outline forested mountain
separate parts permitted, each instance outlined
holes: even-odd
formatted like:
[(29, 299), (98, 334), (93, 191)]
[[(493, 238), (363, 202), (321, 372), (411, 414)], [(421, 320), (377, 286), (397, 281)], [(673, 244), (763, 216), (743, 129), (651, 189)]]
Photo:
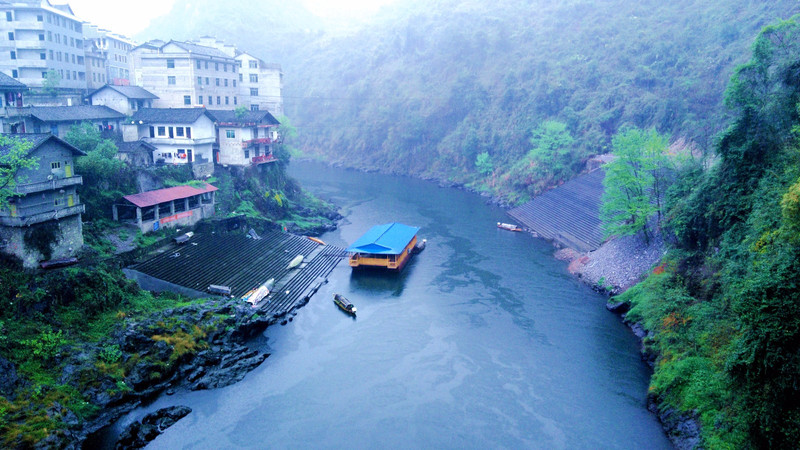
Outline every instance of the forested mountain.
[[(769, 2), (746, 0), (699, 1), (555, 0), (461, 0), (396, 2), (382, 9), (370, 24), (349, 32), (322, 32), (325, 23), (294, 3), (233, 0), (224, 2), (178, 2), (171, 13), (149, 27), (146, 36), (182, 38), (212, 34), (284, 66), (286, 112), (299, 132), (300, 146), (304, 151), (347, 166), (408, 174), (468, 185), (519, 201), (579, 171), (586, 156), (608, 151), (610, 139), (623, 124), (655, 129), (681, 142), (694, 143), (701, 152), (709, 151), (715, 135), (728, 124), (721, 97), (734, 68), (746, 60), (755, 35), (767, 24), (800, 11), (800, 6), (792, 0)], [(536, 151), (553, 140), (570, 143), (551, 159)]]

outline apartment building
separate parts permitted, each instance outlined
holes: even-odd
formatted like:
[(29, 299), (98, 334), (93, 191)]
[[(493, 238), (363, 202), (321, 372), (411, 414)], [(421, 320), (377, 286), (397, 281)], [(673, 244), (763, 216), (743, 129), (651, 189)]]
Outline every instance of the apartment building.
[(131, 60), (133, 65), (134, 77), (138, 84), (159, 97), (153, 104), (155, 108), (178, 108), (192, 106), (212, 106), (216, 109), (234, 109), (239, 105), (238, 74), (238, 66), (234, 58), (219, 49), (182, 41), (170, 41), (163, 44), (151, 42), (135, 47), (132, 51)]
[(240, 52), (236, 57), (239, 68), (240, 100), (247, 108), (254, 111), (265, 110), (276, 116), (283, 115), (283, 100), (282, 96), (283, 80), (283, 74), (280, 65), (268, 63), (246, 52)]
[[(92, 67), (92, 72), (96, 72), (103, 77), (87, 77), (87, 82), (94, 84), (130, 85), (132, 80), (130, 69), (131, 62), (129, 54), (134, 47), (134, 43), (126, 37), (98, 27), (89, 23), (84, 22), (83, 30), (84, 46), (86, 53), (100, 58), (103, 62), (101, 72), (96, 65)], [(90, 71), (87, 61), (87, 73)], [(90, 86), (91, 90), (96, 86)]]
[(60, 80), (56, 86), (60, 89), (73, 89), (77, 90), (86, 88), (86, 73), (83, 44), (83, 24), (76, 18), (68, 5), (53, 5), (47, 0), (12, 0), (0, 3), (0, 71), (32, 88), (42, 88), (50, 70), (54, 71)]
[[(11, 198), (8, 208), (0, 209), (0, 248), (5, 252), (21, 258), (25, 267), (35, 267), (39, 261), (73, 256), (83, 246), (81, 215), (86, 211), (77, 193), (77, 186), (82, 185), (82, 177), (73, 172), (74, 158), (85, 153), (51, 134), (20, 134), (3, 136), (26, 141), (30, 146), (28, 155), (38, 158), (38, 167), (20, 170), (16, 175), (19, 183), (14, 190), (21, 196)], [(25, 237), (36, 233), (39, 244), (35, 246), (30, 245)], [(10, 145), (0, 142), (0, 154), (9, 151)]]

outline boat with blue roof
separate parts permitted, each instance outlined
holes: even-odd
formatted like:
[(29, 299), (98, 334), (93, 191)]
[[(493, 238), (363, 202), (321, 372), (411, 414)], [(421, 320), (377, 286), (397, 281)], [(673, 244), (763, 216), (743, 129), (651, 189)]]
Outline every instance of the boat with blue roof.
[(349, 253), (349, 265), (353, 268), (380, 268), (400, 272), (410, 259), (417, 244), (417, 234), (420, 228), (397, 223), (389, 223), (381, 225), (374, 226), (345, 250)]

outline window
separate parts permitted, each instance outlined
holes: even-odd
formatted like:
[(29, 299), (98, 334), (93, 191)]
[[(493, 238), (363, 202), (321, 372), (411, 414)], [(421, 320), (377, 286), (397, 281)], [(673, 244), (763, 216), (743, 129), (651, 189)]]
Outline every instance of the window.
[(198, 85), (202, 85), (202, 77), (199, 77), (198, 75), (197, 79), (197, 83)]
[(215, 63), (215, 71), (219, 71), (219, 63)]
[(233, 87), (235, 87), (237, 86), (237, 83), (235, 79), (233, 81), (232, 79)]
[(39, 14), (41, 15), (37, 15), (37, 21), (39, 22), (43, 22), (43, 15)]
[(228, 79), (224, 79), (224, 86), (227, 87), (228, 85)]
[(152, 138), (156, 137), (155, 136), (155, 128), (152, 126), (150, 126), (149, 129), (149, 136)]
[(208, 97), (208, 103), (209, 105), (213, 105), (213, 98), (210, 94)]
[(186, 138), (191, 138), (191, 127), (185, 127), (185, 130)]
[(61, 168), (61, 162), (59, 161), (53, 161), (55, 162), (51, 162), (51, 170), (56, 170)]
[(229, 103), (229, 97), (227, 96), (225, 96), (225, 104), (228, 105)]
[(174, 76), (168, 76), (168, 85), (175, 85), (176, 83), (176, 77)]
[(250, 88), (250, 95), (253, 96), (258, 96), (258, 88)]
[(174, 68), (175, 66), (175, 60), (173, 59), (167, 59), (166, 62), (167, 68)]
[(226, 138), (233, 139), (235, 138), (235, 130), (226, 130)]
[(228, 71), (228, 66), (227, 64), (223, 64), (223, 71), (226, 72)]
[(217, 96), (216, 99), (216, 104), (219, 105), (221, 104), (221, 99), (220, 101), (221, 97), (219, 96)]
[(16, 69), (12, 69), (12, 77), (14, 78), (18, 78), (18, 71)]
[(204, 68), (207, 69), (208, 69), (209, 65), (208, 67), (208, 61), (205, 61), (205, 63)]
[(176, 127), (175, 131), (175, 135), (178, 137), (184, 137), (184, 128), (182, 127)]
[(251, 111), (258, 111), (259, 109), (259, 105), (257, 104), (251, 104)]
[(10, 54), (10, 59), (14, 60), (18, 59), (16, 57), (16, 53), (15, 51), (11, 51)]
[(45, 35), (43, 33), (38, 35), (38, 40), (43, 41), (45, 40)]
[(14, 32), (8, 32), (8, 38), (11, 42), (12, 41), (15, 39), (14, 36)]
[(70, 43), (69, 45), (73, 47), (75, 46), (75, 42), (73, 37), (70, 37)]
[(252, 61), (249, 61), (249, 68), (258, 68), (258, 62), (254, 60), (250, 60)]
[(161, 126), (157, 127), (158, 136), (166, 136), (166, 127), (164, 126)]
[(47, 58), (47, 54), (45, 52), (41, 52), (43, 53), (40, 53), (40, 60), (46, 60)]
[(54, 58), (54, 52), (53, 50), (49, 50), (49, 59), (53, 60)]
[(255, 83), (259, 82), (258, 81), (258, 75), (256, 74), (250, 74), (249, 77), (250, 82)]
[(72, 63), (75, 64), (76, 62), (76, 55), (74, 54), (71, 55)]
[(220, 86), (220, 79), (218, 78), (216, 78), (215, 81), (216, 86)]
[(54, 200), (54, 206), (59, 207), (59, 206), (63, 206), (64, 202), (64, 199), (60, 197), (55, 197)]
[(44, 79), (48, 78), (47, 77), (47, 72), (43, 71), (41, 74), (41, 78)]
[(184, 105), (191, 105), (191, 100), (190, 95), (185, 95), (184, 98)]
[(49, 41), (53, 42), (52, 41), (52, 33), (53, 32), (49, 31), (47, 32), (48, 40)]
[(196, 69), (201, 69), (201, 62), (202, 61), (198, 60), (196, 62)]
[(205, 84), (208, 85), (209, 85), (209, 78), (207, 77), (205, 77)]
[(7, 13), (6, 11), (6, 20), (10, 22), (11, 21), (13, 21), (12, 12), (8, 11)]
[(201, 95), (202, 96), (198, 96), (198, 104), (202, 105), (203, 103), (203, 96)]
[(245, 149), (244, 152), (245, 159), (249, 159), (249, 150)]
[(233, 98), (233, 104), (236, 105), (237, 105), (237, 98), (235, 95)]
[(243, 81), (243, 74), (240, 73), (239, 76), (239, 80), (240, 82)]

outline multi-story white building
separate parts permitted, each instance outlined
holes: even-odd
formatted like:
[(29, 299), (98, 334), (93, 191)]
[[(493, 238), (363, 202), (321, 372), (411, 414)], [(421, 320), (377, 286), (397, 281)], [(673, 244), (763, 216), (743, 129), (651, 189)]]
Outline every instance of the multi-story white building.
[(280, 65), (267, 63), (260, 59), (246, 52), (240, 52), (236, 57), (239, 67), (240, 100), (249, 110), (266, 110), (276, 116), (283, 115), (283, 101), (282, 97), (283, 75)]
[(136, 112), (131, 119), (130, 123), (123, 126), (123, 141), (132, 142), (141, 139), (156, 147), (152, 157), (157, 164), (188, 164), (192, 166), (194, 176), (199, 178), (213, 173), (212, 147), (216, 140), (216, 133), (214, 124), (215, 118), (204, 108), (143, 108)]
[(263, 164), (278, 161), (273, 154), (273, 144), (279, 142), (278, 121), (267, 111), (248, 111), (243, 113), (227, 110), (213, 110), (209, 111), (216, 120), (218, 139), (214, 149), (216, 163), (221, 165), (248, 166)]
[(103, 81), (97, 80), (86, 80), (113, 85), (131, 85), (130, 67), (131, 63), (129, 54), (134, 47), (133, 42), (126, 37), (98, 27), (85, 22), (83, 27), (84, 47), (87, 54), (98, 55), (103, 59)]
[(154, 103), (155, 108), (177, 108), (191, 106), (212, 106), (216, 109), (234, 109), (239, 105), (238, 74), (238, 65), (233, 57), (218, 49), (186, 42), (171, 41), (164, 44), (150, 42), (136, 47), (132, 51), (132, 58), (134, 77), (138, 84), (159, 97)]
[(83, 25), (75, 16), (68, 5), (53, 5), (47, 0), (11, 0), (0, 2), (0, 70), (32, 88), (43, 88), (49, 71), (54, 71), (60, 79), (56, 87), (60, 89), (73, 89), (78, 90), (86, 88), (86, 73), (83, 44)]

